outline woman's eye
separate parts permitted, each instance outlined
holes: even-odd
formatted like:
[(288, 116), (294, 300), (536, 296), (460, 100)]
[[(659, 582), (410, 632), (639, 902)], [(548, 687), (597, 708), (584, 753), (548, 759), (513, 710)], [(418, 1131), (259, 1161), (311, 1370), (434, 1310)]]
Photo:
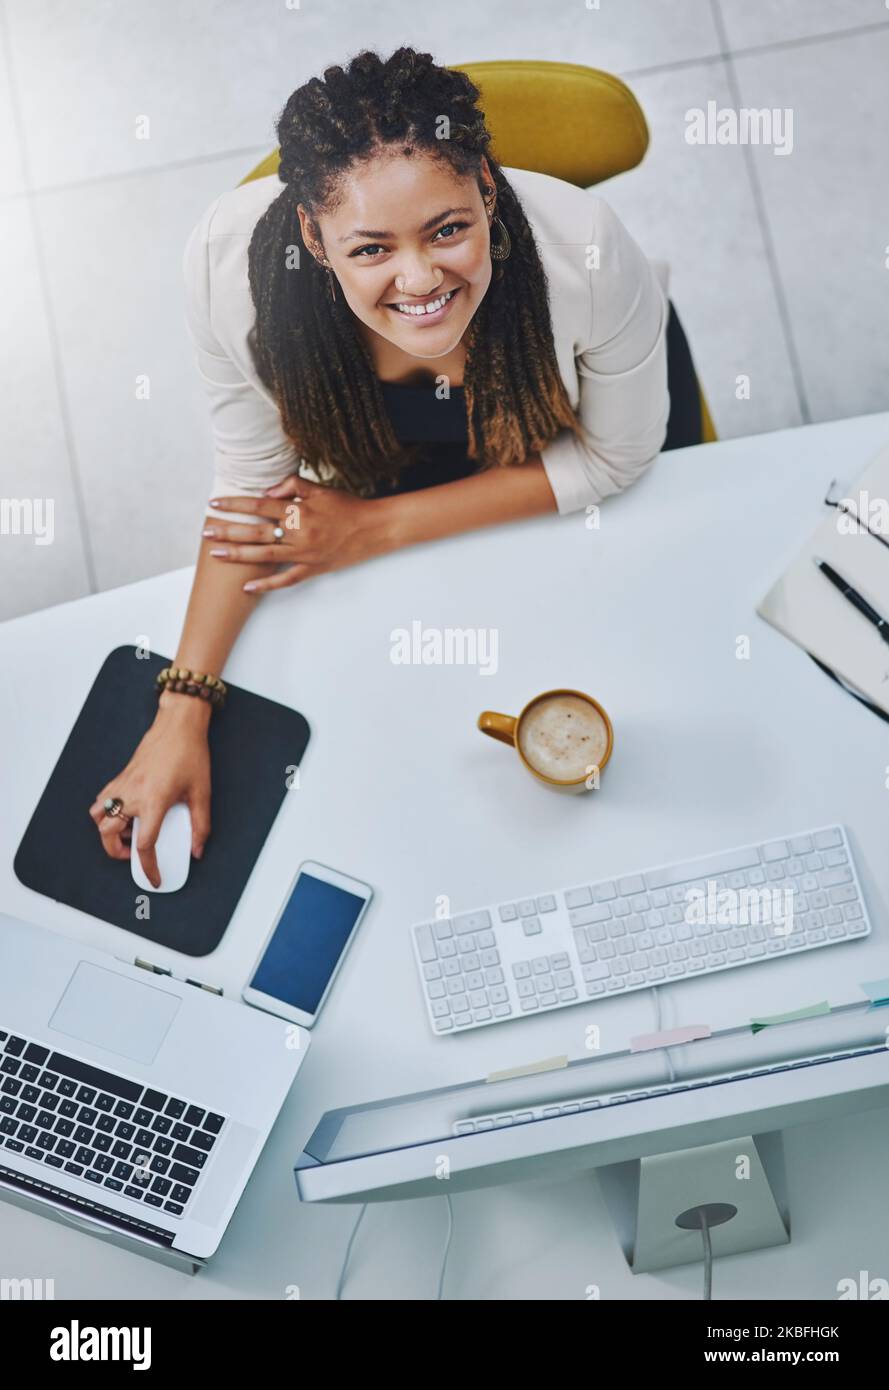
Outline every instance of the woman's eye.
[(377, 244), (371, 244), (356, 249), (355, 251), (351, 253), (352, 257), (364, 256), (368, 253), (377, 254), (384, 249)]
[(452, 235), (442, 239), (450, 239), (454, 233), (465, 228), (468, 224), (464, 222), (452, 222), (441, 227), (436, 234), (437, 236), (450, 231)]

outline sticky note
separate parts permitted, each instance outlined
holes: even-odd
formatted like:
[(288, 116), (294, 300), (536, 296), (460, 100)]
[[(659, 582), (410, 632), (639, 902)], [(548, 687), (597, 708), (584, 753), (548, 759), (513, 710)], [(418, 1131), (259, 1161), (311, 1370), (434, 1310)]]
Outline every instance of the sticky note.
[(830, 1005), (826, 1000), (813, 1005), (773, 1016), (765, 1016), (751, 1020), (751, 1027), (754, 1034), (770, 1026), (822, 1016), (830, 1013)]
[(486, 1078), (486, 1082), (490, 1083), (567, 1067), (568, 1063), (568, 1055), (549, 1058), (544, 1060), (490, 1073)]
[(889, 1006), (889, 978), (885, 978), (861, 983), (860, 988), (867, 994), (871, 1001), (871, 1008)]
[(699, 1039), (709, 1037), (711, 1033), (710, 1025), (704, 1024), (693, 1024), (653, 1033), (638, 1035), (630, 1040), (630, 1052), (638, 1052), (682, 1044)]

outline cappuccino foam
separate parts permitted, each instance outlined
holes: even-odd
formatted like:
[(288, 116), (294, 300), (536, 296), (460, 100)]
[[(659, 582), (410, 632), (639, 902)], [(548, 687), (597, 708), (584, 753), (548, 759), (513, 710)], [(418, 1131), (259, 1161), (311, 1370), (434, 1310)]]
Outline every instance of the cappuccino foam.
[(524, 716), (519, 727), (519, 747), (524, 757), (539, 772), (555, 781), (570, 782), (584, 778), (591, 767), (598, 766), (606, 751), (608, 743), (607, 727), (601, 715), (588, 701), (573, 695), (561, 695), (537, 702)]

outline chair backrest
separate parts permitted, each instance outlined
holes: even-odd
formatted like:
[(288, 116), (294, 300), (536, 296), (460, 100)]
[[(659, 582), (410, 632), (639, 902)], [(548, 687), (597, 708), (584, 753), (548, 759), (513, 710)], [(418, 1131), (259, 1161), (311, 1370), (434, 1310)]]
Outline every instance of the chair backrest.
[[(581, 65), (531, 60), (508, 60), (455, 65), (480, 89), (481, 102), (491, 134), (494, 155), (500, 165), (546, 173), (585, 188), (638, 165), (647, 150), (649, 135), (643, 112), (631, 91), (620, 79), (608, 73)], [(247, 182), (277, 172), (280, 154), (276, 149), (240, 182)]]

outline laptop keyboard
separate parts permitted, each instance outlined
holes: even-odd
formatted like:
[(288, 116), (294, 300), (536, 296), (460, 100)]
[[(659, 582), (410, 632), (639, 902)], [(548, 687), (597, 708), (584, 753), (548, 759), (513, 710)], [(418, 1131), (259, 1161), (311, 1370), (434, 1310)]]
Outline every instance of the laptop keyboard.
[(172, 1096), (0, 1029), (0, 1149), (67, 1173), (146, 1207), (161, 1209), (172, 1217), (183, 1217), (227, 1118), (179, 1097)]

